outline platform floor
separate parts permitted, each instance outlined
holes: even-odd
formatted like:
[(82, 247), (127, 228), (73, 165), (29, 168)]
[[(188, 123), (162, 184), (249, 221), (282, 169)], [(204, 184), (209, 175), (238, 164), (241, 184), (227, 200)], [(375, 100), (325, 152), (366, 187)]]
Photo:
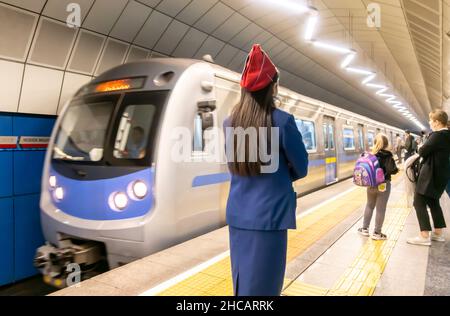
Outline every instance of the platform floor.
[[(289, 232), (288, 253), (288, 261), (283, 296), (328, 295), (337, 296), (346, 295), (450, 295), (450, 243), (434, 244), (431, 248), (407, 245), (405, 239), (418, 233), (418, 224), (413, 211), (407, 207), (403, 178), (399, 176), (393, 179), (393, 190), (388, 208), (384, 231), (390, 238), (386, 241), (374, 241), (357, 234), (366, 200), (364, 188), (355, 188), (349, 180), (299, 199), (298, 229)], [(57, 292), (51, 295), (119, 295), (200, 296), (229, 296), (233, 294), (232, 287), (228, 237), (228, 227), (221, 229), (96, 277), (77, 286)], [(443, 197), (444, 209), (450, 214), (450, 203), (448, 197)]]

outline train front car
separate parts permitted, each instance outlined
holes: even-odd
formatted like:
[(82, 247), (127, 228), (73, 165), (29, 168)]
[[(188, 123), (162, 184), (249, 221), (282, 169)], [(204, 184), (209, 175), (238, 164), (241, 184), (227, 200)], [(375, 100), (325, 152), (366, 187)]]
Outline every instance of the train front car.
[(176, 219), (174, 200), (177, 195), (176, 176), (170, 157), (170, 133), (177, 123), (170, 116), (185, 117), (183, 111), (195, 112), (190, 103), (214, 99), (209, 88), (201, 87), (215, 81), (208, 64), (197, 61), (166, 59), (156, 59), (150, 61), (127, 64), (113, 69), (100, 76), (80, 90), (63, 111), (56, 124), (47, 154), (43, 177), (41, 200), (41, 221), (47, 244), (37, 250), (35, 263), (48, 283), (63, 287), (68, 274), (78, 267), (83, 271), (88, 271), (101, 261), (106, 259), (111, 269), (163, 249), (180, 241)]

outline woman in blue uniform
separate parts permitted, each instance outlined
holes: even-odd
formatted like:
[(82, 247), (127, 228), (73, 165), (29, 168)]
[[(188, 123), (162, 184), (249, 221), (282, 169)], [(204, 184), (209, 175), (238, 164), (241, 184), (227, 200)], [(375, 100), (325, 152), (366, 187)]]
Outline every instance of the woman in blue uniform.
[[(240, 102), (236, 105), (230, 117), (225, 120), (224, 125), (226, 133), (226, 145), (229, 168), (232, 176), (230, 192), (227, 205), (227, 221), (229, 225), (231, 258), (234, 292), (236, 296), (277, 296), (281, 294), (285, 274), (287, 245), (287, 230), (296, 228), (296, 204), (297, 198), (291, 183), (306, 176), (308, 167), (308, 155), (293, 116), (285, 112), (275, 108), (274, 99), (278, 91), (278, 71), (269, 58), (259, 45), (255, 45), (249, 55), (241, 80), (242, 93)], [(239, 144), (238, 128), (247, 131), (253, 128), (258, 132), (256, 142), (249, 141), (248, 137), (244, 136)], [(267, 152), (266, 148), (271, 148), (270, 153), (272, 160), (268, 162), (259, 156), (260, 151)], [(273, 162), (278, 168), (265, 168)], [(252, 159), (254, 152), (258, 153), (256, 161)]]

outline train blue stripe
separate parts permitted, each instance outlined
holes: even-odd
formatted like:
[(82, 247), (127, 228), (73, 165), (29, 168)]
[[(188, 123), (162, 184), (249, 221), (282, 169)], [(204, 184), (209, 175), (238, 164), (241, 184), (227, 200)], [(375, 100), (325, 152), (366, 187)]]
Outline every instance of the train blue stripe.
[[(216, 173), (218, 174), (213, 174), (198, 176), (194, 178), (192, 183), (192, 187), (199, 187), (219, 184), (227, 182), (231, 180), (231, 175), (228, 173)], [(325, 161), (324, 159), (321, 159), (317, 160), (313, 160), (309, 161), (309, 167), (317, 167), (325, 165)]]
[(192, 187), (198, 187), (211, 185), (218, 184), (230, 181), (232, 176), (228, 173), (217, 173), (219, 174), (214, 174), (208, 175), (198, 176), (193, 180)]

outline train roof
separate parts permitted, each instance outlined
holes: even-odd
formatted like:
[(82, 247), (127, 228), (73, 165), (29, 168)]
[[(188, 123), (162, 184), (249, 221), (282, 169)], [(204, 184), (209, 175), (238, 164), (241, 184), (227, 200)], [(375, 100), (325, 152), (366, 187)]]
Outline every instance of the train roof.
[[(134, 77), (155, 77), (163, 73), (173, 72), (173, 79), (170, 84), (164, 87), (171, 90), (175, 85), (179, 78), (187, 69), (196, 64), (202, 63), (211, 65), (215, 71), (216, 75), (225, 79), (238, 83), (240, 79), (240, 74), (223, 67), (219, 65), (202, 60), (174, 58), (155, 58), (153, 59), (145, 60), (123, 64), (108, 71), (95, 78), (92, 82), (96, 83), (119, 79)], [(319, 100), (314, 99), (300, 94), (284, 87), (280, 87), (279, 91), (282, 97), (289, 99), (298, 103), (298, 101), (317, 106), (324, 109), (365, 121), (368, 124), (386, 127), (402, 133), (402, 130), (374, 120), (369, 118), (338, 107)], [(291, 104), (289, 108), (298, 108), (299, 104)], [(153, 82), (147, 81), (148, 88), (152, 88)]]

